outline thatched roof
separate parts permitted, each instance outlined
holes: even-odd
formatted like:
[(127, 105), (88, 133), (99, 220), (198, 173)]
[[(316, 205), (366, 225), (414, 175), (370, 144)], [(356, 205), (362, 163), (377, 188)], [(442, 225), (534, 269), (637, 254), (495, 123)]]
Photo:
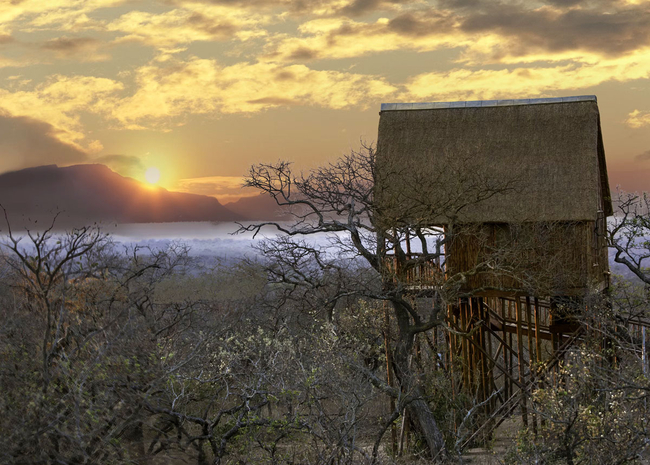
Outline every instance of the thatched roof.
[(383, 104), (379, 124), (376, 195), (380, 211), (387, 221), (417, 221), (444, 224), (451, 218), (464, 222), (575, 221), (595, 220), (600, 210), (608, 217), (612, 211), (596, 96), (555, 99), (538, 99), (402, 104)]

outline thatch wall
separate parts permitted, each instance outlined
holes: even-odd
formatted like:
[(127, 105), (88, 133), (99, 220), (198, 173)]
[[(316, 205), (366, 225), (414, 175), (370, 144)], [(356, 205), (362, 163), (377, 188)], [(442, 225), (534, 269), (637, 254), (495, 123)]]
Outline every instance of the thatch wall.
[(402, 224), (430, 224), (502, 222), (506, 223), (572, 221), (596, 221), (599, 209), (609, 216), (612, 212), (597, 102), (592, 100), (565, 103), (457, 108), (395, 110), (381, 111), (378, 141), (376, 195), (379, 216), (387, 227)]
[(456, 228), (450, 234), (451, 240), (446, 250), (446, 265), (447, 277), (458, 282), (461, 290), (488, 294), (493, 291), (541, 296), (581, 295), (588, 291), (602, 290), (608, 282), (607, 249), (603, 234), (604, 220), (596, 221), (510, 224), (502, 223), (487, 223)]

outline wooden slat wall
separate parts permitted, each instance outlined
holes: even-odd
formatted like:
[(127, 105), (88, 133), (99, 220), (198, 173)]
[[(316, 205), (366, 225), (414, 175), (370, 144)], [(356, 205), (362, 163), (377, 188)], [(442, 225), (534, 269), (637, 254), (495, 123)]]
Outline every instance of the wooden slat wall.
[(512, 225), (501, 223), (487, 223), (466, 228), (455, 234), (447, 249), (447, 276), (452, 277), (460, 273), (467, 273), (466, 289), (471, 290), (487, 289), (518, 290), (530, 295), (571, 295), (595, 286), (603, 287), (607, 282), (608, 262), (604, 232), (604, 220), (600, 220), (596, 229), (596, 222), (555, 223), (551, 224), (531, 223)]

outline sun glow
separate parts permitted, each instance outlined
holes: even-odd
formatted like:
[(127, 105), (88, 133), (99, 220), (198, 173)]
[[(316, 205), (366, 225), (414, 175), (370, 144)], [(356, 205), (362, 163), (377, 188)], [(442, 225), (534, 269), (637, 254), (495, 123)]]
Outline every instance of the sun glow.
[(159, 181), (160, 177), (160, 172), (158, 168), (154, 167), (150, 167), (146, 170), (145, 175), (145, 180), (151, 184), (155, 184)]

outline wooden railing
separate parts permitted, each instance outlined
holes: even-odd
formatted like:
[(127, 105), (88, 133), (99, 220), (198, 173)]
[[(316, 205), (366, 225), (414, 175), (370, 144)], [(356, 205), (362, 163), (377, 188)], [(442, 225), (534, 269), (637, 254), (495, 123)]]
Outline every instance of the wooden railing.
[[(403, 269), (394, 255), (388, 255), (386, 259), (386, 266), (392, 275), (394, 280), (408, 286), (427, 287), (440, 286), (444, 278), (444, 272), (441, 268), (438, 260), (433, 259), (423, 260), (413, 266), (408, 266)], [(412, 263), (423, 256), (419, 253), (411, 253), (407, 255), (407, 260)]]

